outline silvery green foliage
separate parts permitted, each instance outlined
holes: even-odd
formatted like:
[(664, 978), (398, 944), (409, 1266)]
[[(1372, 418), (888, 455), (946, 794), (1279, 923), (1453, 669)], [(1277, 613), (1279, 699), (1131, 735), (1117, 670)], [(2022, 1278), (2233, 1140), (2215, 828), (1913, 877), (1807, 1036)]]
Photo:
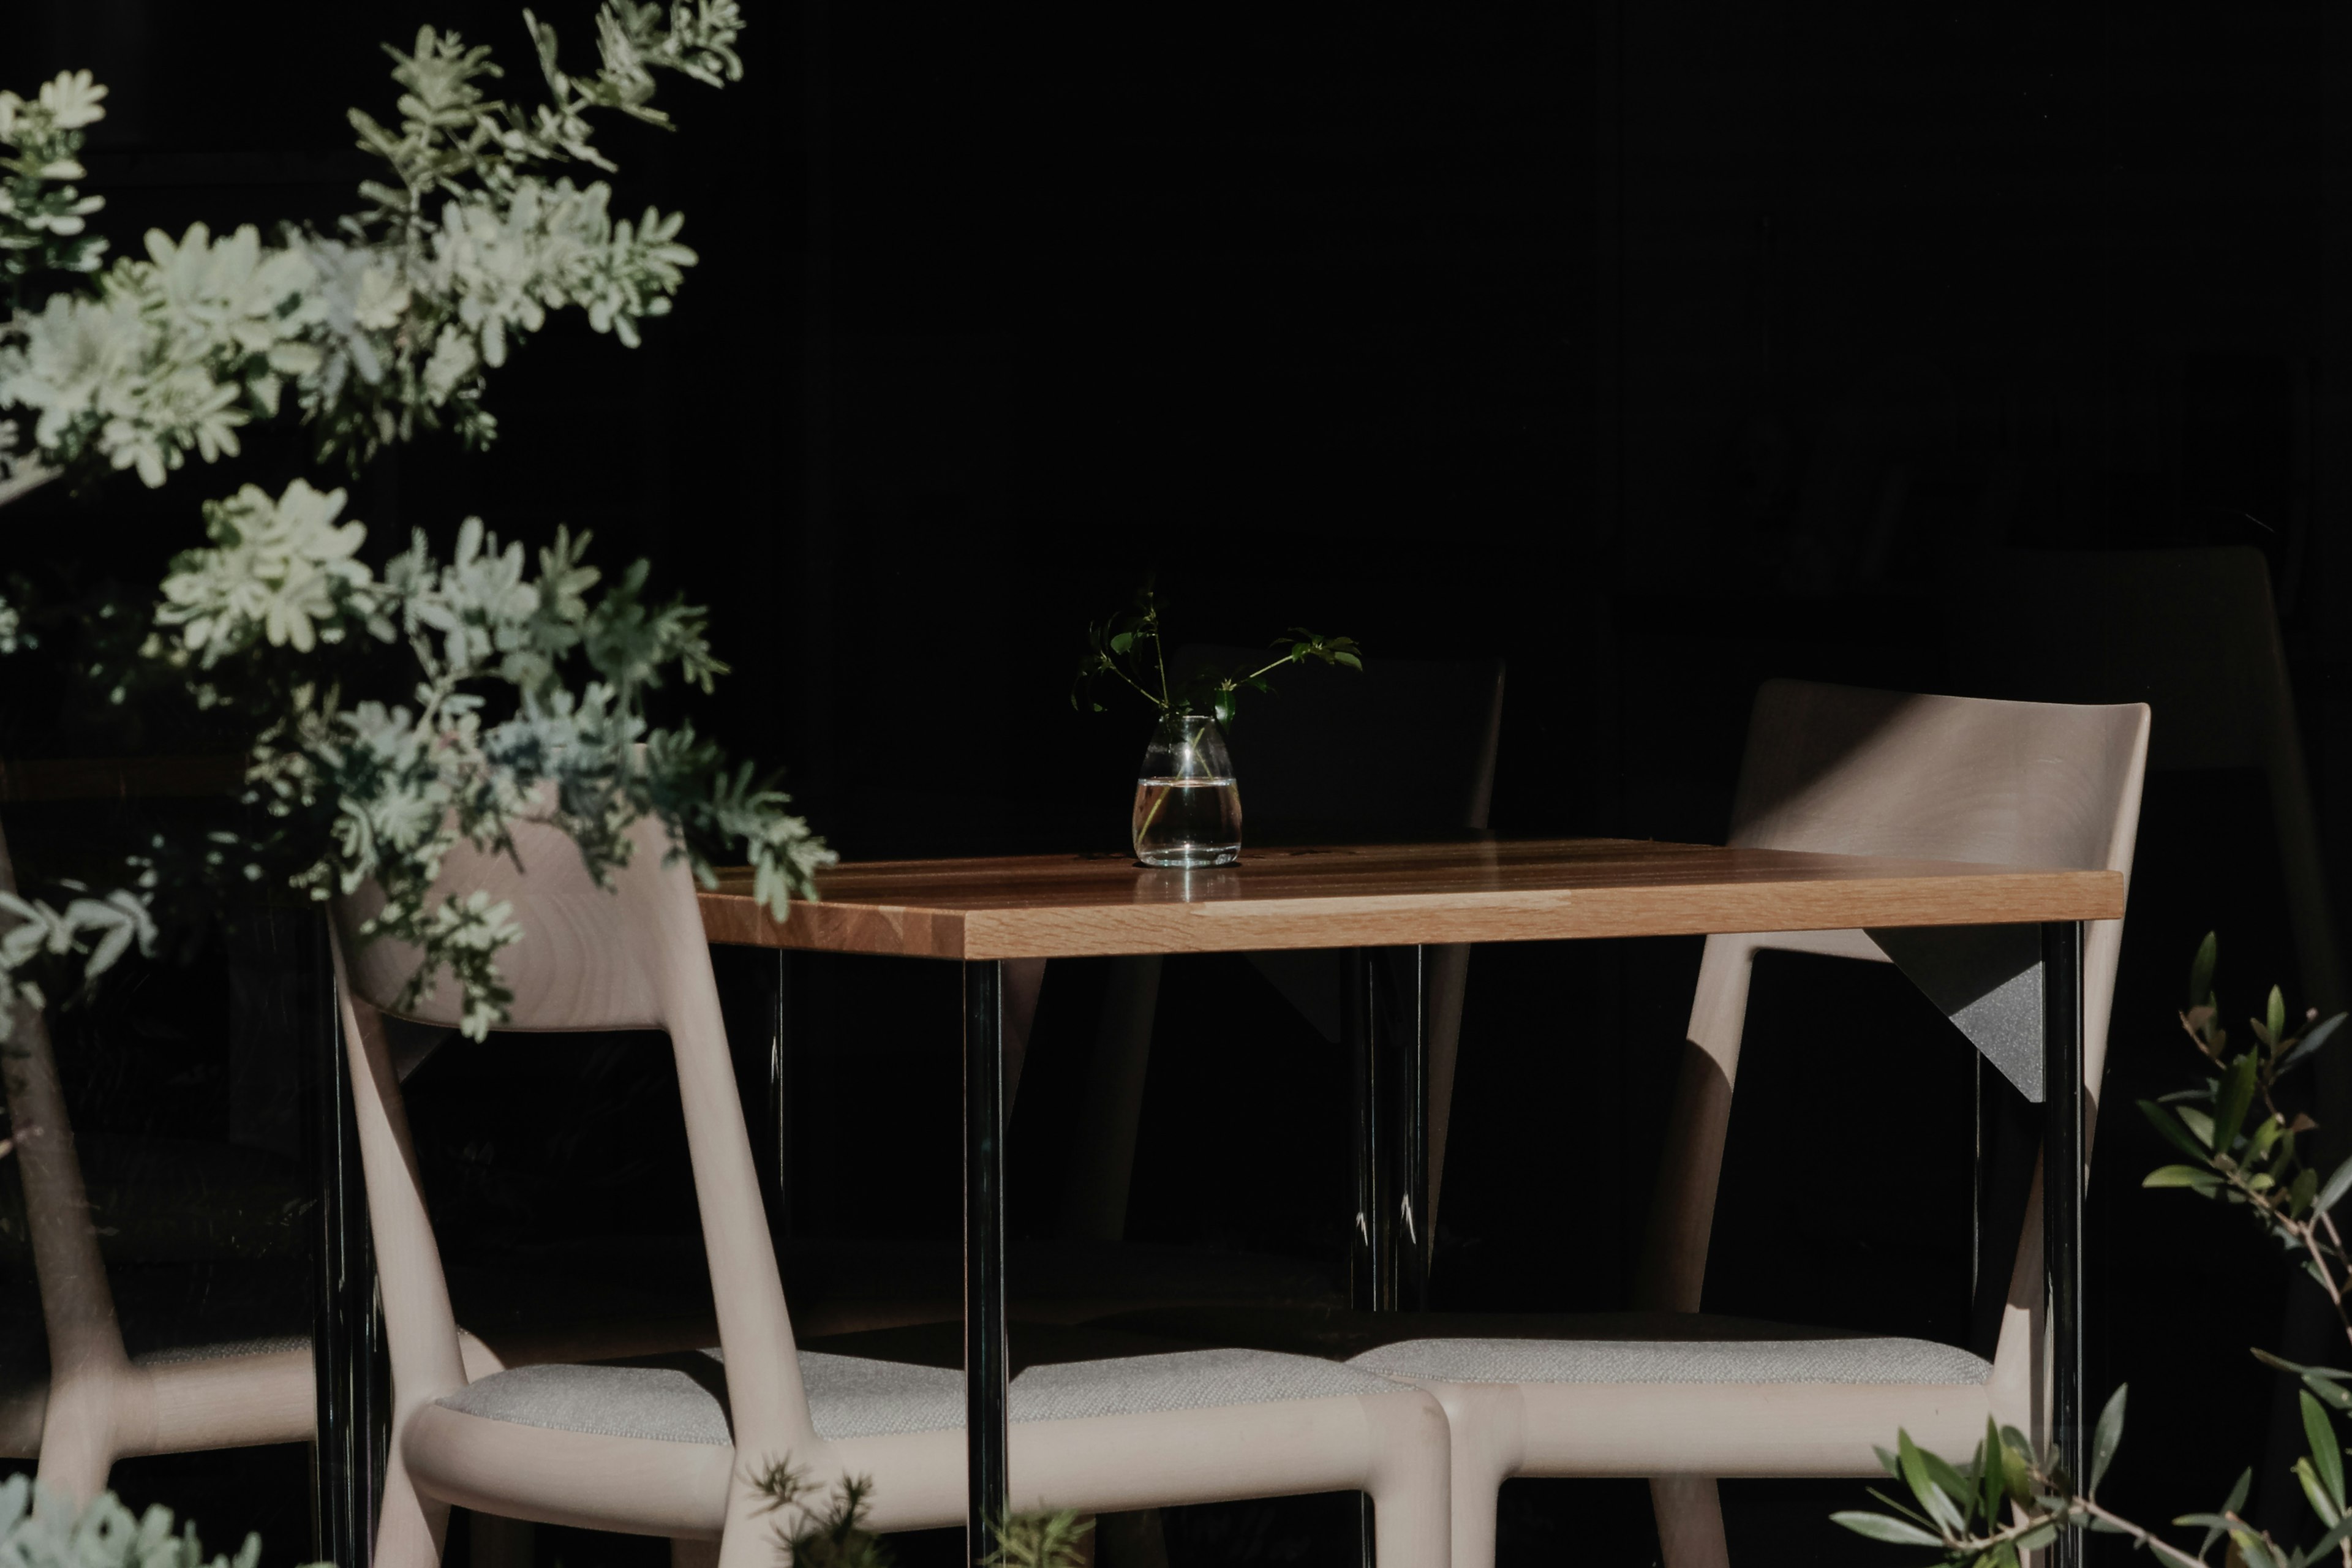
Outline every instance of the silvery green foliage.
[[(437, 561), (422, 533), (377, 576), (357, 555), (365, 527), (338, 521), (346, 498), (296, 480), (275, 500), (253, 486), (205, 509), (212, 545), (181, 555), (164, 584), (154, 654), (182, 662), (195, 680), (267, 647), (297, 650), (362, 637), (404, 647), (415, 665), (415, 707), (367, 700), (345, 706), (333, 688), (302, 684), (255, 747), (247, 781), (274, 815), (287, 818), (332, 802), (331, 839), (292, 880), (321, 900), (377, 883), (388, 901), (363, 931), (416, 945), (424, 956), (404, 999), (421, 997), (446, 971), (463, 992), (465, 1030), (478, 1038), (498, 1022), (509, 997), (497, 976), (496, 953), (519, 935), (505, 909), (478, 893), (430, 897), (446, 855), (459, 843), (506, 850), (516, 820), (551, 821), (571, 837), (599, 879), (631, 856), (630, 826), (658, 815), (707, 884), (710, 867), (686, 847), (698, 838), (740, 844), (755, 869), (758, 897), (782, 920), (790, 896), (814, 897), (814, 872), (835, 858), (778, 792), (755, 786), (748, 764), (733, 772), (688, 727), (652, 728), (644, 697), (672, 676), (707, 690), (725, 668), (710, 653), (699, 608), (647, 602), (642, 562), (600, 594), (601, 573), (583, 560), (589, 538), (561, 530), (530, 573), (520, 543), (500, 544), (469, 518), (448, 561)], [(510, 717), (484, 722), (485, 692), (505, 687), (516, 700)], [(592, 677), (575, 691), (564, 672), (577, 659)]]
[[(136, 888), (59, 901), (0, 900), (0, 1035), (22, 1003), (44, 1005), (28, 964), (79, 954), (86, 983), (153, 937), (153, 900), (179, 877), (287, 875), (319, 900), (377, 883), (389, 900), (369, 928), (422, 950), (411, 996), (455, 976), (468, 1033), (479, 1037), (503, 1013), (496, 955), (519, 934), (507, 910), (478, 893), (429, 897), (446, 855), (459, 842), (507, 850), (515, 821), (545, 820), (567, 832), (600, 880), (630, 856), (630, 825), (653, 814), (708, 881), (695, 842), (742, 845), (760, 898), (779, 919), (832, 856), (787, 804), (687, 726), (652, 728), (644, 697), (672, 676), (707, 689), (719, 673), (698, 608), (649, 601), (643, 562), (607, 587), (568, 531), (538, 554), (538, 572), (469, 519), (446, 563), (418, 536), (379, 574), (359, 557), (366, 529), (340, 518), (346, 494), (296, 480), (275, 498), (254, 485), (203, 507), (209, 543), (175, 560), (140, 663), (202, 709), (245, 701), (256, 713), (247, 795), (279, 821), (259, 842), (216, 830), (166, 873), (164, 843), (131, 860)], [(132, 469), (156, 486), (187, 460), (236, 454), (242, 426), (293, 405), (327, 450), (358, 462), (423, 424), (488, 439), (482, 380), (551, 310), (580, 307), (594, 328), (635, 345), (638, 321), (664, 313), (694, 254), (676, 243), (677, 216), (612, 221), (605, 185), (543, 178), (544, 166), (576, 161), (608, 169), (585, 116), (607, 108), (660, 126), (652, 71), (668, 68), (714, 86), (740, 78), (736, 0), (608, 1), (596, 14), (601, 65), (591, 78), (562, 70), (554, 31), (524, 12), (551, 101), (526, 109), (485, 95), (500, 73), (485, 50), (428, 28), (394, 61), (401, 120), (396, 132), (354, 110), (352, 122), (393, 175), (362, 188), (372, 205), (328, 237), (303, 230), (149, 233), (142, 256), (117, 259), (89, 294), (64, 292), (0, 321), (0, 506), (61, 470)], [(0, 216), (0, 253), (32, 269), (95, 269), (100, 245), (78, 226), (100, 204), (73, 191), (80, 128), (100, 118), (103, 91), (83, 72), (47, 84), (32, 102), (0, 94), (0, 135), (16, 153)], [(394, 681), (405, 700), (352, 700), (314, 660), (355, 644), (392, 645), (414, 665)], [(0, 654), (32, 644), (16, 608), (0, 600)]]
[(0, 1483), (0, 1568), (255, 1568), (260, 1554), (259, 1536), (248, 1534), (234, 1559), (221, 1553), (206, 1559), (193, 1522), (174, 1533), (172, 1510), (158, 1505), (135, 1517), (110, 1490), (79, 1511), (46, 1489), (37, 1491), (28, 1477), (20, 1473)]
[(145, 893), (119, 889), (96, 897), (83, 884), (63, 883), (67, 890), (83, 895), (68, 900), (62, 910), (43, 900), (0, 890), (0, 910), (16, 921), (0, 938), (0, 1042), (12, 1037), (20, 1003), (40, 1010), (47, 1003), (39, 987), (25, 972), (40, 954), (81, 955), (85, 981), (93, 981), (116, 963), (135, 942), (142, 952), (152, 952), (157, 933)]
[[(333, 236), (289, 227), (272, 244), (248, 225), (218, 238), (197, 224), (178, 239), (150, 230), (142, 257), (121, 257), (99, 275), (94, 294), (61, 293), (0, 323), (0, 406), (22, 411), (0, 460), (47, 472), (96, 465), (136, 471), (152, 487), (194, 455), (208, 461), (238, 452), (238, 428), (293, 405), (322, 450), (359, 461), (422, 426), (450, 426), (472, 444), (488, 442), (496, 426), (482, 403), (484, 374), (553, 310), (578, 307), (594, 328), (635, 345), (641, 319), (666, 313), (694, 253), (676, 240), (682, 219), (649, 209), (636, 221), (611, 217), (609, 186), (546, 177), (540, 170), (573, 162), (611, 168), (594, 146), (588, 111), (606, 108), (662, 126), (667, 118), (651, 106), (656, 68), (716, 85), (742, 74), (732, 45), (743, 24), (735, 0), (681, 0), (668, 7), (611, 0), (596, 15), (601, 63), (593, 77), (574, 78), (560, 68), (554, 31), (525, 12), (551, 101), (528, 107), (488, 97), (484, 86), (503, 75), (484, 48), (427, 27), (408, 54), (394, 50), (401, 120), (395, 132), (354, 110), (362, 147), (387, 161), (392, 179), (364, 184), (369, 209), (343, 219)], [(0, 258), (35, 258), (5, 264), (95, 268), (99, 250), (79, 227), (98, 202), (73, 191), (80, 129), (103, 115), (87, 72), (46, 84), (34, 102), (0, 95), (0, 138), (17, 150), (0, 194)]]
[(31, 100), (0, 90), (0, 280), (12, 302), (25, 278), (40, 271), (89, 272), (99, 267), (106, 241), (87, 232), (87, 217), (102, 207), (102, 198), (82, 195), (71, 183), (85, 176), (79, 161), (83, 128), (103, 117), (104, 87), (96, 85), (89, 71), (66, 72), (40, 87)]

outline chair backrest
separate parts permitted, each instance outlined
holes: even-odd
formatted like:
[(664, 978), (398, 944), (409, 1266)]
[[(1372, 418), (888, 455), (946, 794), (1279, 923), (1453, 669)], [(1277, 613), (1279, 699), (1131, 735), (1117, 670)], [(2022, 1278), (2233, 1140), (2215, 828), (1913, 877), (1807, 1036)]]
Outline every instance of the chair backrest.
[[(747, 1454), (811, 1453), (815, 1446), (691, 875), (656, 819), (645, 818), (631, 828), (632, 858), (602, 888), (589, 876), (577, 847), (556, 827), (527, 822), (514, 829), (514, 858), (461, 847), (446, 859), (435, 897), (480, 893), (508, 905), (523, 938), (500, 952), (500, 973), (514, 994), (508, 1027), (524, 1030), (663, 1029), (672, 1042), (739, 1449)], [(382, 903), (364, 892), (337, 902), (336, 962), (345, 1026), (350, 1037), (361, 1146), (383, 1286), (397, 1417), (465, 1384), (453, 1317), (407, 1135), (383, 1019), (416, 966), (415, 951), (389, 941), (361, 942), (357, 929)], [(455, 1026), (462, 1012), (446, 976), (433, 993), (400, 1015), (419, 1022)]]
[[(1496, 760), (1505, 670), (1500, 659), (1414, 660), (1372, 658), (1360, 672), (1316, 664), (1286, 668), (1275, 676), (1276, 696), (1247, 693), (1228, 739), (1243, 795), (1245, 828), (1253, 840), (1450, 832), (1486, 827)], [(1271, 658), (1269, 648), (1187, 644), (1171, 659), (1172, 670), (1231, 669)]]
[[(2149, 736), (2147, 705), (2074, 706), (1896, 693), (1776, 679), (1758, 693), (1728, 837), (1733, 846), (2130, 871)], [(1650, 1305), (1696, 1310), (1755, 951), (1766, 945), (1884, 959), (1862, 931), (1773, 936), (1714, 936), (1707, 941), (1664, 1162), (1643, 1290)], [(2038, 1182), (2013, 1268), (1996, 1359), (1996, 1377), (2023, 1377), (2042, 1290)], [(2084, 1082), (2095, 1121), (2122, 921), (2090, 922), (2084, 949)]]
[(2302, 977), (2310, 1001), (2326, 1010), (2343, 1005), (2346, 996), (2307, 777), (2266, 562), (2259, 551), (2240, 547), (2104, 552), (1999, 550), (1955, 561), (1945, 577), (1943, 629), (1954, 676), (1968, 689), (1993, 696), (2063, 702), (2147, 702), (2161, 721), (2152, 740), (2148, 766), (2157, 772), (2259, 768), (2267, 784)]
[[(16, 1143), (14, 1159), (22, 1185), (49, 1362), (49, 1391), (39, 1418), (37, 1479), (67, 1495), (87, 1500), (104, 1489), (114, 1454), (116, 1385), (129, 1371), (117, 1310), (97, 1237), (45, 1013), (28, 1003), (18, 1003), (13, 1038), (0, 1063)], [(17, 884), (5, 836), (0, 836), (0, 892), (17, 893)]]

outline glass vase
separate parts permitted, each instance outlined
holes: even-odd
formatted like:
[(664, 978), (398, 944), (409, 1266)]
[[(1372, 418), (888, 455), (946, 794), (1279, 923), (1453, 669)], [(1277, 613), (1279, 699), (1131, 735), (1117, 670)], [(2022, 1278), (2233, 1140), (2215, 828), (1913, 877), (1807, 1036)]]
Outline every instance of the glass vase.
[(1212, 715), (1173, 712), (1161, 719), (1142, 758), (1133, 805), (1132, 836), (1136, 858), (1147, 867), (1195, 868), (1227, 865), (1238, 859), (1241, 845), (1242, 814), (1239, 792), (1224, 738)]

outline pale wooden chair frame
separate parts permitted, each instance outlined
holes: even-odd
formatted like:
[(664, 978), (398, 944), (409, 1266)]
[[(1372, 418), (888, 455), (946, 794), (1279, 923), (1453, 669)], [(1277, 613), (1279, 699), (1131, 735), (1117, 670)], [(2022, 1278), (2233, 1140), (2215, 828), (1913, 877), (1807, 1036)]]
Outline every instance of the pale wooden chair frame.
[[(392, 942), (352, 940), (371, 907), (368, 889), (339, 905), (335, 962), (393, 1367), (393, 1426), (374, 1562), (382, 1568), (423, 1568), (438, 1561), (451, 1505), (514, 1519), (719, 1542), (721, 1568), (769, 1568), (774, 1547), (751, 1471), (787, 1460), (821, 1487), (847, 1475), (876, 1481), (874, 1524), (884, 1531), (949, 1525), (965, 1519), (967, 1458), (961, 1429), (828, 1441), (812, 1421), (727, 1043), (693, 880), (653, 819), (634, 828), (632, 862), (600, 889), (563, 835), (541, 824), (518, 826), (512, 858), (459, 850), (446, 863), (442, 886), (508, 903), (527, 936), (500, 955), (516, 1029), (662, 1029), (672, 1040), (733, 1426), (731, 1447), (595, 1436), (484, 1419), (436, 1404), (468, 1383), (382, 1022), (415, 958)], [(1434, 1400), (1404, 1387), (1380, 1394), (1013, 1425), (1011, 1475), (1013, 1506), (1110, 1510), (1301, 1492), (1360, 1489), (1374, 1497), (1379, 1550), (1389, 1563), (1444, 1566), (1448, 1542), (1448, 1427)], [(448, 983), (402, 1016), (446, 1026), (458, 1011)]]
[[(1444, 1404), (1453, 1427), (1455, 1568), (1487, 1568), (1494, 1559), (1496, 1490), (1509, 1476), (1648, 1476), (1667, 1568), (1715, 1568), (1728, 1562), (1715, 1476), (1877, 1476), (1875, 1451), (1901, 1426), (1926, 1447), (1965, 1455), (1982, 1437), (1988, 1418), (2039, 1434), (2046, 1424), (2041, 1176), (2037, 1162), (1989, 1379), (1981, 1384), (1455, 1383), (1413, 1378)], [(1729, 842), (1734, 846), (2130, 870), (2150, 726), (2146, 704), (2090, 708), (1892, 694), (1773, 680), (1758, 695)], [(1886, 954), (1862, 931), (1712, 936), (1706, 942), (1638, 1292), (1643, 1308), (1681, 1314), (1698, 1311), (1754, 956), (1767, 947), (1885, 962)], [(2083, 990), (2086, 1139), (2095, 1119), (2122, 921), (2088, 921), (2084, 936)], [(1843, 755), (1822, 751), (1826, 734), (1863, 739)]]
[[(45, 1016), (37, 1009), (19, 1007), (14, 1040), (0, 1052), (50, 1363), (49, 1379), (0, 1395), (0, 1457), (37, 1459), (37, 1479), (61, 1494), (87, 1500), (106, 1489), (113, 1461), (122, 1458), (312, 1441), (316, 1432), (317, 1381), (313, 1347), (271, 1348), (268, 1342), (232, 1342), (160, 1359), (133, 1359), (128, 1354), (90, 1208)], [(463, 1356), (475, 1377), (501, 1369), (502, 1359), (471, 1333), (463, 1333)], [(0, 834), (0, 891), (17, 889), (5, 836)]]

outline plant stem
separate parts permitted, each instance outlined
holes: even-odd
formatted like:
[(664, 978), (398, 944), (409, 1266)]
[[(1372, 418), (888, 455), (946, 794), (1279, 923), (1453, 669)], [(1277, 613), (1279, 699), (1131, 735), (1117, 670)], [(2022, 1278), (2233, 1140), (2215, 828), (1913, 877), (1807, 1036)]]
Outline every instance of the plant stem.
[(1155, 662), (1158, 668), (1161, 690), (1160, 704), (1164, 713), (1172, 707), (1172, 698), (1170, 692), (1165, 663), (1163, 640), (1160, 635), (1156, 599), (1147, 585), (1147, 621), (1154, 649)]
[(1257, 679), (1286, 664), (1294, 662), (1297, 656), (1293, 653), (1284, 656), (1255, 671), (1238, 678), (1239, 681), (1244, 682)]
[(2133, 1539), (2135, 1543), (2166, 1558), (2183, 1568), (2209, 1568), (2200, 1556), (2194, 1556), (2165, 1542), (2146, 1529), (2122, 1518), (2088, 1499), (2075, 1499), (2073, 1503), (2085, 1514), (2100, 1520)]
[(1156, 705), (1165, 713), (1171, 705), (1165, 697), (1156, 698), (1114, 662), (1107, 662), (1105, 667), (1136, 690), (1144, 700)]

